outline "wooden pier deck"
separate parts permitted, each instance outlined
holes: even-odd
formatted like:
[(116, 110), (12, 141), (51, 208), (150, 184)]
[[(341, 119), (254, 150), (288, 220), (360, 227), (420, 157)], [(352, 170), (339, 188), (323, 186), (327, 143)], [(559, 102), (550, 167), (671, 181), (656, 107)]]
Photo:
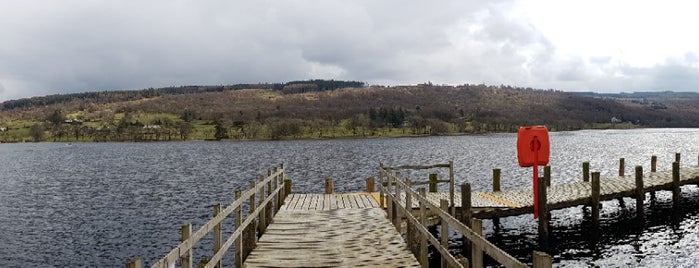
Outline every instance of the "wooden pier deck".
[[(156, 268), (168, 268), (178, 265), (188, 268), (194, 267), (194, 245), (209, 233), (213, 233), (213, 256), (199, 260), (200, 267), (212, 268), (221, 267), (227, 252), (233, 251), (232, 263), (239, 267), (427, 267), (430, 263), (428, 247), (439, 255), (442, 267), (483, 267), (484, 253), (505, 267), (526, 267), (527, 265), (495, 246), (482, 236), (482, 218), (492, 218), (494, 223), (502, 217), (533, 213), (533, 189), (528, 187), (500, 192), (499, 170), (493, 172), (493, 191), (472, 192), (470, 184), (465, 183), (456, 192), (454, 165), (451, 161), (447, 164), (416, 166), (379, 167), (378, 194), (374, 193), (374, 178), (367, 178), (367, 193), (355, 194), (333, 194), (332, 179), (326, 179), (326, 194), (294, 194), (283, 165), (267, 171), (267, 175), (250, 181), (250, 190), (234, 192), (235, 200), (229, 205), (213, 204), (213, 218), (194, 232), (190, 223), (181, 227), (181, 242), (151, 267)], [(662, 190), (672, 191), (673, 204), (681, 203), (681, 185), (699, 185), (699, 166), (680, 166), (680, 154), (677, 153), (671, 169), (656, 172), (657, 157), (652, 156), (650, 172), (644, 173), (642, 166), (636, 166), (634, 175), (624, 176), (624, 160), (620, 159), (619, 177), (600, 178), (600, 172), (589, 172), (589, 162), (583, 163), (583, 181), (547, 186), (550, 181), (550, 167), (545, 167), (544, 178), (538, 178), (539, 215), (548, 215), (551, 210), (590, 204), (593, 223), (599, 221), (600, 201), (622, 198), (635, 198), (638, 218), (643, 218), (646, 193)], [(448, 169), (449, 179), (439, 179), (437, 173), (431, 173), (428, 181), (413, 181), (401, 175), (400, 170), (428, 170)], [(449, 249), (449, 232), (455, 232), (462, 237), (466, 258), (456, 258)], [(551, 267), (552, 257), (541, 251), (533, 251), (531, 264), (535, 267)], [(539, 216), (539, 234), (545, 251), (547, 247), (549, 216)], [(234, 229), (227, 239), (222, 236), (223, 222), (229, 216), (235, 219)], [(437, 183), (448, 183), (448, 193), (437, 193)], [(137, 258), (128, 262), (127, 267), (140, 268), (142, 262)], [(436, 224), (440, 224), (439, 238), (426, 227)], [(245, 203), (248, 213), (242, 212)], [(398, 232), (405, 230), (405, 238)], [(429, 190), (419, 185), (429, 185)]]
[[(471, 204), (472, 216), (476, 218), (488, 218), (514, 216), (533, 212), (533, 192), (532, 188), (485, 192), (471, 192)], [(581, 205), (590, 205), (592, 193), (592, 182), (579, 181), (571, 183), (552, 185), (546, 189), (547, 193), (547, 204), (548, 210), (559, 209)], [(619, 176), (600, 179), (600, 188), (599, 201), (611, 200), (626, 197), (635, 197), (637, 187), (635, 175)], [(643, 174), (643, 193), (665, 190), (673, 190), (673, 175), (671, 169), (658, 172), (650, 172)], [(682, 167), (680, 171), (679, 186), (690, 184), (699, 184), (699, 165), (690, 167)], [(449, 193), (443, 192), (428, 192), (426, 197), (432, 204), (439, 205), (440, 200), (449, 200)], [(462, 192), (454, 192), (454, 204), (458, 213), (461, 209), (462, 197)], [(405, 193), (399, 193), (399, 203), (405, 206)], [(415, 204), (411, 204), (414, 211), (420, 208)]]
[(400, 235), (387, 219), (386, 214), (370, 194), (291, 194), (274, 218), (273, 223), (268, 226), (266, 232), (260, 237), (256, 247), (245, 260), (243, 267), (420, 267), (419, 263), (410, 251)]

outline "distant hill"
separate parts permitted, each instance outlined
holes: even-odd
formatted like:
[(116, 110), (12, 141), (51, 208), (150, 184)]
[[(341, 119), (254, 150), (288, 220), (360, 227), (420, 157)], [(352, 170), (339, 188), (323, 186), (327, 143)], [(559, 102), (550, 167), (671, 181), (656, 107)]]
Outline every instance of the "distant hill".
[(0, 138), (5, 141), (34, 140), (144, 140), (326, 138), (360, 136), (435, 135), (458, 133), (513, 132), (521, 125), (544, 124), (553, 130), (572, 130), (592, 128), (665, 127), (699, 127), (699, 93), (656, 92), (607, 94), (589, 93), (576, 93), (505, 86), (472, 85), (440, 86), (429, 84), (390, 87), (380, 86), (366, 86), (363, 82), (324, 80), (310, 80), (285, 83), (174, 87), (133, 91), (117, 91), (56, 95), (9, 101), (0, 104), (0, 127), (10, 128)]

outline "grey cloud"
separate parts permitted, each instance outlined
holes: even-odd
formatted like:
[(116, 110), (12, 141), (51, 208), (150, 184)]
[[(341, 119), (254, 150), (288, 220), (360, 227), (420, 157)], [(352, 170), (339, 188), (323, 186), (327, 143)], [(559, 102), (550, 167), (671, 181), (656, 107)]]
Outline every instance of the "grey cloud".
[(653, 90), (662, 84), (681, 89), (696, 85), (697, 56), (690, 53), (671, 66), (635, 69), (612, 65), (610, 58), (575, 59), (558, 55), (555, 46), (533, 26), (520, 18), (507, 17), (512, 1), (444, 1), (439, 3), (394, 1), (310, 1), (302, 0), (280, 1), (231, 1), (193, 2), (151, 1), (146, 4), (139, 2), (97, 1), (46, 1), (42, 6), (22, 1), (0, 2), (0, 80), (6, 89), (0, 93), (0, 100), (64, 92), (143, 88), (175, 85), (279, 82), (300, 79), (348, 79), (384, 84), (408, 84), (429, 81), (454, 84), (473, 83), (502, 84), (571, 90)]

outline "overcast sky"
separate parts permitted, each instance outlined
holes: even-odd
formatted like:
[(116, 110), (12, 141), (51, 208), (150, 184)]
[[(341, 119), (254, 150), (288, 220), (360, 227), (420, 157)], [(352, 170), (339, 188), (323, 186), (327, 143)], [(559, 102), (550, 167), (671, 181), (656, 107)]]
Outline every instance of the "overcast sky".
[(619, 92), (672, 90), (677, 91), (699, 91), (699, 14), (699, 5), (692, 1), (526, 1), (409, 1), (349, 0), (152, 1), (103, 0), (97, 1), (40, 1), (0, 0), (0, 101), (48, 94), (186, 85), (212, 85), (242, 83), (277, 82), (306, 79), (335, 79), (364, 81), (373, 84), (395, 85), (423, 83), (450, 84), (479, 83), (577, 91)]

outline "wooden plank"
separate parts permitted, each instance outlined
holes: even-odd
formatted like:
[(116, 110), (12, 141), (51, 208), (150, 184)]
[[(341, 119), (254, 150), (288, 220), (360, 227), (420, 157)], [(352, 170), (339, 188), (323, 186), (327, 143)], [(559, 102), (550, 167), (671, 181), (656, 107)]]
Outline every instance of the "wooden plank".
[[(481, 218), (489, 218), (511, 216), (532, 213), (533, 197), (530, 189), (516, 189), (506, 191), (478, 193), (472, 195), (472, 212), (474, 217)], [(552, 210), (581, 205), (588, 205), (590, 201), (591, 183), (581, 181), (565, 184), (553, 185), (547, 189), (548, 193), (548, 208)], [(634, 176), (613, 177), (600, 180), (600, 202), (624, 197), (636, 197), (636, 187)], [(643, 193), (648, 192), (673, 189), (672, 170), (645, 173), (643, 180)], [(693, 184), (699, 183), (699, 166), (680, 168), (680, 185)], [(427, 198), (432, 204), (439, 205), (439, 198), (449, 197), (447, 193), (427, 193)], [(457, 192), (455, 196), (456, 207), (461, 208), (461, 193)], [(400, 193), (398, 202), (404, 206), (405, 194)], [(413, 209), (417, 210), (417, 203), (413, 202)], [(504, 202), (509, 206), (503, 205)]]
[[(358, 209), (352, 208), (329, 210), (283, 210), (279, 212), (265, 234), (260, 239), (257, 247), (250, 255), (244, 263), (244, 267), (355, 267), (359, 266), (372, 267), (420, 267), (416, 259), (408, 250), (399, 233), (393, 228), (385, 217), (383, 210), (379, 208)], [(357, 195), (330, 195), (336, 197), (348, 199)]]

